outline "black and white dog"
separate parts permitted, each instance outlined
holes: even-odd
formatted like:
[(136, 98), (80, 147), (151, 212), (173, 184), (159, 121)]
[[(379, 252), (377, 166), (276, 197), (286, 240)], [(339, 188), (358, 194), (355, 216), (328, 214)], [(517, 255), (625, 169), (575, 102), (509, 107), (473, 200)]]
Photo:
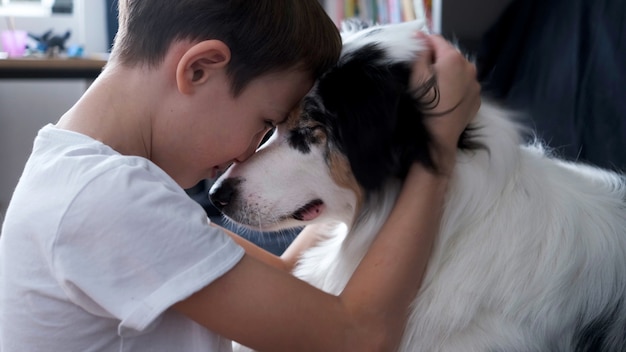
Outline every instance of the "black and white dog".
[[(548, 154), (540, 144), (522, 145), (521, 129), (507, 112), (485, 101), (461, 141), (454, 176), (449, 188), (442, 225), (421, 289), (413, 304), (400, 350), (408, 352), (528, 351), (626, 351), (626, 177), (585, 165), (562, 161)], [(323, 244), (304, 253), (294, 274), (329, 293), (340, 293), (392, 208), (408, 166), (414, 159), (430, 164), (429, 137), (420, 117), (424, 115), (408, 88), (409, 68), (424, 47), (412, 34), (421, 26), (419, 21), (393, 25), (377, 26), (344, 34), (344, 49), (339, 63), (321, 78), (303, 103), (301, 111), (274, 132), (271, 138), (245, 163), (233, 165), (214, 185), (209, 196), (232, 221), (267, 231), (316, 223), (335, 224), (333, 234)]]

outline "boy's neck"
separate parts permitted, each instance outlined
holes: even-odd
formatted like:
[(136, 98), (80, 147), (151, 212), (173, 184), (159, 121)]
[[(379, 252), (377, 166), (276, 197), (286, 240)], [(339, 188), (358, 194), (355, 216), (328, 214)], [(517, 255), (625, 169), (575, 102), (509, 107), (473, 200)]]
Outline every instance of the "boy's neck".
[(161, 87), (150, 78), (155, 76), (153, 72), (146, 70), (130, 69), (119, 67), (107, 67), (72, 108), (59, 119), (57, 127), (77, 132), (89, 136), (110, 146), (121, 154), (141, 156), (150, 159), (152, 122), (155, 117), (153, 113), (159, 109), (157, 104), (163, 100), (160, 95)]

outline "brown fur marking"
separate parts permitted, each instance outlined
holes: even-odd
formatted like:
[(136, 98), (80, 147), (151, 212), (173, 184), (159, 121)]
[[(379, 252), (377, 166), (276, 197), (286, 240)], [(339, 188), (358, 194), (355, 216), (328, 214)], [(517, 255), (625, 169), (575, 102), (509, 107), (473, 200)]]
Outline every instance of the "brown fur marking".
[(362, 189), (356, 180), (351, 170), (348, 160), (343, 154), (339, 153), (335, 150), (330, 150), (328, 156), (328, 163), (332, 178), (338, 185), (344, 187), (353, 191), (356, 197), (356, 206), (355, 213), (359, 212), (364, 198), (364, 194)]

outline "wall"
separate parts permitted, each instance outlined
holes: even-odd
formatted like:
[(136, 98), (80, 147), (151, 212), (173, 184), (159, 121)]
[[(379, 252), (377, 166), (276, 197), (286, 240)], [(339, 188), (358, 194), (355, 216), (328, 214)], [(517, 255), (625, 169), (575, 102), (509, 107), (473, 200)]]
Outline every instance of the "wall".
[[(80, 96), (88, 86), (88, 82), (81, 80), (5, 80), (0, 78), (0, 217), (2, 217), (32, 147), (32, 142), (38, 130), (46, 124), (55, 122)], [(51, 28), (56, 33), (62, 33), (69, 29), (73, 32), (67, 43), (83, 45), (86, 54), (107, 52), (108, 42), (106, 33), (105, 0), (75, 0), (74, 15), (55, 15), (49, 18), (15, 18), (16, 29), (24, 29), (36, 34), (42, 34)], [(6, 21), (2, 17), (0, 24), (0, 30), (6, 30)], [(37, 201), (36, 196), (33, 201)]]

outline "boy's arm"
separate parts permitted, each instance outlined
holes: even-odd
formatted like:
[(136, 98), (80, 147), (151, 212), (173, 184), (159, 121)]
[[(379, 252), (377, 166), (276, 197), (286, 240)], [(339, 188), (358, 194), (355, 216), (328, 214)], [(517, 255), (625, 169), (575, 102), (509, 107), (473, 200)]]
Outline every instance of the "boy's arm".
[(319, 225), (315, 224), (306, 226), (297, 236), (283, 254), (279, 257), (259, 247), (255, 244), (227, 229), (215, 224), (211, 223), (212, 226), (220, 228), (231, 237), (245, 250), (246, 254), (264, 263), (281, 270), (288, 272), (292, 271), (302, 252), (316, 244), (323, 236), (326, 229), (324, 225)]
[(289, 271), (287, 264), (279, 257), (259, 247), (255, 244), (229, 230), (213, 223), (211, 223), (210, 226), (216, 227), (220, 229), (230, 236), (237, 244), (244, 248), (247, 255), (256, 259), (257, 260), (275, 268), (285, 271)]

